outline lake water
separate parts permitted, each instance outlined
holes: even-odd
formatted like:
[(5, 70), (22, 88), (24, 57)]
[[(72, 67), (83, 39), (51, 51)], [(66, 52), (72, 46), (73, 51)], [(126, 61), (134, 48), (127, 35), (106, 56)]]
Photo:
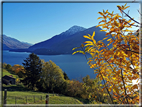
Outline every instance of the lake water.
[[(52, 60), (55, 64), (59, 66), (63, 71), (67, 73), (68, 77), (71, 79), (77, 79), (79, 80), (81, 78), (87, 76), (85, 75), (90, 75), (91, 78), (95, 78), (95, 75), (92, 69), (91, 70), (88, 64), (87, 65), (87, 60), (86, 60), (84, 55), (80, 54), (75, 54), (77, 55), (39, 55), (37, 56), (41, 59), (44, 59), (46, 61)], [(13, 65), (17, 64), (22, 65), (22, 64), (27, 57), (28, 59), (28, 57), (30, 53), (22, 52), (15, 52), (3, 51), (2, 61), (13, 66)]]

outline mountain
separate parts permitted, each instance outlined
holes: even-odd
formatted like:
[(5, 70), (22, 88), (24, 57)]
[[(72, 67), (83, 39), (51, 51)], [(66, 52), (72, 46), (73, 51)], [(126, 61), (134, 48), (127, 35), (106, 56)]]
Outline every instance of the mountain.
[[(61, 54), (71, 54), (73, 53), (72, 49), (75, 47), (77, 47), (81, 45), (81, 43), (82, 43), (89, 39), (86, 39), (82, 36), (84, 35), (88, 35), (88, 34), (92, 35), (92, 34), (95, 30), (95, 37), (94, 37), (96, 41), (103, 39), (105, 36), (106, 32), (100, 32), (101, 28), (97, 27), (96, 29), (96, 26), (86, 29), (78, 26), (74, 26), (72, 27), (66, 31), (47, 40), (36, 44), (28, 48), (28, 49), (30, 52), (34, 52), (36, 54), (46, 55)], [(107, 41), (104, 42), (108, 43)]]
[(33, 51), (37, 49), (44, 49), (42, 48), (47, 49), (49, 49), (50, 48), (57, 43), (65, 40), (69, 38), (76, 33), (86, 30), (87, 29), (79, 26), (74, 26), (70, 28), (66, 31), (58, 35), (56, 35), (51, 38), (47, 40), (36, 44), (30, 47), (29, 48), (30, 51)]
[(27, 44), (31, 46), (33, 45), (33, 44), (26, 42), (21, 42)]
[(59, 36), (65, 36), (63, 35), (69, 36), (81, 31), (85, 30), (87, 29), (82, 27), (75, 25), (73, 26), (66, 31), (60, 34)]
[(5, 35), (1, 35), (3, 36), (1, 37), (3, 41), (2, 40), (3, 46), (3, 50), (7, 50), (16, 49), (26, 49), (30, 47), (30, 46), (32, 46), (27, 43), (23, 43), (16, 39), (9, 37)]

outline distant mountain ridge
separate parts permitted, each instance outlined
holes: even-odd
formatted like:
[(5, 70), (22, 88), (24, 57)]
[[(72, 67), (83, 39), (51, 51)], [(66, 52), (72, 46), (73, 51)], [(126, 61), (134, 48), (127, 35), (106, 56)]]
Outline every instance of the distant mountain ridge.
[(26, 42), (21, 42), (27, 44), (31, 46), (33, 45), (33, 44)]
[(80, 32), (84, 30), (85, 30), (87, 29), (79, 26), (74, 25), (76, 26), (74, 26), (70, 28), (64, 32), (61, 33), (61, 34), (53, 36), (53, 37), (49, 39), (36, 44), (30, 47), (29, 48), (30, 51), (34, 51), (34, 50), (42, 48), (49, 49), (50, 48), (57, 43), (65, 40), (68, 38), (70, 38), (70, 36), (76, 33)]
[(20, 41), (14, 38), (9, 37), (5, 35), (1, 35), (3, 36), (1, 38), (4, 40), (2, 42), (3, 46), (3, 50), (17, 49), (26, 49), (30, 47), (30, 46), (32, 46), (27, 43), (20, 42)]
[[(102, 32), (99, 30), (103, 30), (102, 29), (98, 27), (96, 29), (96, 26), (89, 28), (88, 29), (77, 26), (74, 26), (72, 27), (66, 31), (58, 35), (52, 37), (52, 38), (42, 42), (36, 44), (30, 47), (29, 47), (28, 51), (32, 52), (36, 54), (45, 55), (64, 54), (71, 54), (73, 53), (72, 49), (75, 47), (77, 47), (81, 45), (81, 43), (85, 42), (87, 39), (84, 38), (83, 35), (88, 35), (88, 34), (92, 35), (92, 34), (95, 30), (95, 37), (93, 37), (97, 40), (96, 41), (103, 39), (105, 36), (106, 32)], [(75, 31), (77, 32), (70, 33), (70, 35), (66, 32), (70, 32), (75, 30), (76, 29), (80, 29)], [(108, 42), (106, 41), (105, 41), (106, 43)]]
[[(15, 45), (11, 47), (8, 45), (7, 44), (9, 43), (5, 42), (3, 44), (3, 48), (6, 48), (11, 51), (20, 52), (29, 52), (34, 53), (40, 55), (52, 55), (67, 54), (71, 54), (73, 53), (72, 49), (75, 47), (78, 47), (84, 42), (89, 39), (84, 38), (83, 35), (88, 35), (88, 34), (92, 35), (95, 30), (95, 36), (94, 38), (96, 41), (101, 40), (105, 37), (106, 32), (99, 31), (102, 30), (100, 27), (92, 26), (94, 27), (86, 28), (78, 26), (74, 25), (76, 26), (73, 26), (67, 30), (57, 35), (56, 35), (49, 39), (35, 44), (31, 46), (29, 46), (29, 44), (25, 43), (27, 44), (22, 43), (19, 41), (17, 41), (18, 43), (20, 42), (19, 47), (16, 45)], [(6, 41), (6, 37), (2, 38), (5, 39), (2, 41)], [(106, 44), (109, 42), (105, 40), (105, 44)], [(13, 40), (16, 41), (15, 39)], [(22, 48), (20, 47), (23, 46)], [(15, 46), (17, 47), (14, 47)]]

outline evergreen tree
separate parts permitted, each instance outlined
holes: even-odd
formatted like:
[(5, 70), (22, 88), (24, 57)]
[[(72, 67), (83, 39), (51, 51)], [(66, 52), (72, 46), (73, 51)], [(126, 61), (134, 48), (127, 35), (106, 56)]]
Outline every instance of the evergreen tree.
[(24, 76), (26, 77), (21, 81), (25, 84), (23, 85), (26, 85), (33, 90), (34, 88), (35, 86), (36, 88), (36, 83), (37, 85), (40, 78), (40, 75), (42, 67), (41, 61), (37, 55), (33, 53), (31, 54), (30, 54), (28, 58), (27, 57), (25, 61), (24, 59), (25, 64), (24, 62), (23, 65), (25, 69)]
[(63, 73), (64, 77), (65, 80), (69, 80), (69, 78), (65, 72)]

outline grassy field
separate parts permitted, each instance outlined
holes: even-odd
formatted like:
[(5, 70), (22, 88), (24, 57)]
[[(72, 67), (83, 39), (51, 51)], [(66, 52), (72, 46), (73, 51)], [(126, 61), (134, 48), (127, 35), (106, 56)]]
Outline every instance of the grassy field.
[[(81, 102), (77, 99), (72, 97), (62, 96), (64, 95), (57, 96), (54, 94), (39, 92), (37, 92), (31, 91), (25, 88), (22, 84), (10, 85), (4, 85), (3, 83), (2, 87), (3, 93), (4, 96), (4, 90), (7, 89), (7, 104), (16, 104), (14, 103), (19, 104), (45, 104), (46, 95), (48, 94), (49, 96), (49, 104), (82, 104), (82, 102)], [(14, 75), (8, 72), (7, 70), (3, 69), (2, 77), (3, 76), (7, 75), (11, 75), (15, 78), (19, 78), (18, 77), (17, 75)]]
[[(82, 101), (81, 103), (78, 99), (71, 97), (69, 97), (61, 95), (56, 96), (54, 93), (54, 95), (49, 93), (36, 92), (28, 91), (7, 91), (7, 104), (16, 104), (14, 103), (19, 104), (45, 104), (46, 95), (49, 95), (49, 104), (82, 104)], [(4, 90), (3, 93), (4, 95)]]
[(9, 75), (7, 76), (11, 75), (15, 78), (18, 78), (18, 76), (10, 73), (6, 70), (4, 69), (2, 69), (2, 76)]
[[(36, 92), (28, 90), (25, 86), (20, 83), (13, 85), (7, 85), (3, 84), (2, 87), (3, 94), (2, 99), (4, 95), (4, 90), (7, 89), (7, 104), (45, 104), (46, 95), (49, 95), (49, 104), (83, 104), (84, 101), (81, 99), (82, 100), (72, 97), (70, 97), (62, 95), (51, 94), (51, 93)], [(10, 74), (7, 70), (3, 69), (3, 76), (6, 75), (13, 75), (14, 78), (18, 78), (18, 76), (16, 75)]]

